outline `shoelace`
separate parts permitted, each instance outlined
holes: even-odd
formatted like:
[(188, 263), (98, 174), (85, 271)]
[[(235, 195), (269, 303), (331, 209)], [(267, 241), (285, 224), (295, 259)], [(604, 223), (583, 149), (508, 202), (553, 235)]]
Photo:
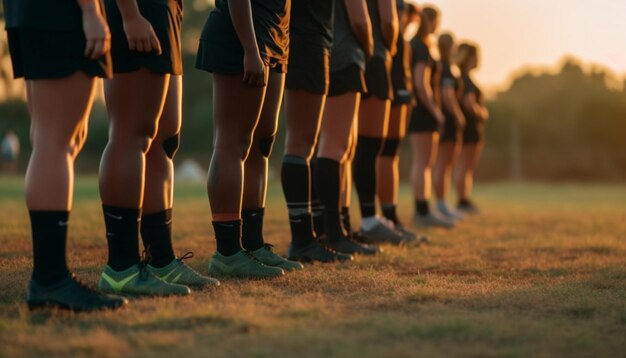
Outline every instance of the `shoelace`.
[(182, 262), (187, 259), (190, 259), (194, 257), (194, 253), (191, 251), (187, 251), (182, 257), (178, 258), (178, 261)]
[(142, 253), (139, 264), (138, 263), (140, 273), (139, 274), (139, 278), (144, 281), (148, 279), (150, 273), (147, 268), (148, 265), (151, 261), (152, 257), (150, 251), (150, 246), (146, 247)]

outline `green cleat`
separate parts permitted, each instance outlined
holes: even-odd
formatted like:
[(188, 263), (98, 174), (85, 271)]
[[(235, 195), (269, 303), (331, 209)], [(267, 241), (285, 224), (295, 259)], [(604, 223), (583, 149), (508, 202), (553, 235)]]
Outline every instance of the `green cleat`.
[(99, 281), (98, 287), (102, 292), (128, 295), (151, 296), (189, 295), (191, 291), (187, 286), (169, 283), (164, 281), (156, 276), (147, 268), (145, 263), (141, 263), (119, 272), (115, 271), (107, 265), (104, 270)]
[(231, 256), (225, 256), (216, 251), (209, 265), (209, 274), (213, 276), (224, 277), (262, 278), (273, 278), (283, 276), (284, 272), (282, 268), (268, 266), (257, 259), (249, 252), (243, 250)]
[(183, 285), (191, 287), (202, 288), (211, 286), (216, 287), (220, 285), (220, 282), (216, 279), (204, 276), (195, 271), (195, 270), (183, 262), (186, 259), (193, 258), (193, 252), (188, 252), (180, 258), (176, 258), (169, 264), (162, 268), (158, 268), (148, 265), (148, 269), (155, 275), (162, 280), (169, 283)]
[(289, 260), (275, 253), (271, 244), (264, 244), (264, 246), (254, 251), (251, 251), (251, 254), (259, 261), (266, 265), (281, 268), (288, 272), (299, 270), (301, 270), (305, 267), (301, 263)]

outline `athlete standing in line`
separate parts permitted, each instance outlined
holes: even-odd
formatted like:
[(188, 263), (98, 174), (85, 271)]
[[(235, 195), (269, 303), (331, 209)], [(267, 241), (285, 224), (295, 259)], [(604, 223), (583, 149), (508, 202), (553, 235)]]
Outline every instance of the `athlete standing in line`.
[(456, 45), (452, 34), (446, 33), (439, 36), (438, 43), (442, 73), (440, 83), (440, 93), (445, 121), (444, 128), (439, 143), (437, 158), (433, 171), (433, 185), (437, 201), (437, 211), (448, 219), (455, 222), (464, 219), (463, 215), (448, 206), (447, 201), (454, 165), (462, 144), (462, 134), (465, 123), (465, 117), (460, 105), (460, 101), (463, 91), (463, 85), (455, 72), (457, 68), (452, 66), (453, 59), (456, 54)]
[(458, 63), (461, 70), (461, 77), (464, 84), (464, 90), (461, 105), (467, 121), (463, 134), (463, 144), (457, 165), (456, 184), (457, 194), (459, 201), (457, 208), (463, 212), (471, 214), (476, 214), (480, 212), (478, 208), (471, 199), (474, 172), (479, 162), (484, 145), (484, 126), (489, 117), (489, 113), (483, 102), (483, 96), (481, 90), (476, 84), (472, 77), (472, 72), (478, 67), (479, 61), (478, 47), (472, 44), (464, 43), (459, 46)]
[(393, 96), (391, 77), (392, 56), (395, 55), (398, 35), (398, 23), (395, 0), (367, 0), (374, 40), (374, 55), (367, 61), (365, 75), (368, 92), (363, 96), (359, 110), (358, 131), (358, 136), (353, 164), (353, 178), (359, 198), (362, 219), (359, 233), (370, 241), (398, 243), (404, 240), (403, 235), (395, 230), (392, 225), (384, 219), (376, 215), (376, 166), (377, 158), (381, 152), (384, 140), (387, 134), (390, 107)]
[(312, 224), (311, 203), (311, 167), (310, 163), (317, 141), (321, 119), (328, 91), (330, 71), (330, 52), (332, 45), (332, 32), (334, 5), (334, 0), (292, 0), (290, 31), (290, 45), (288, 71), (286, 79), (285, 107), (286, 117), (286, 143), (281, 172), (282, 186), (288, 208), (292, 239), (288, 257), (292, 260), (307, 262), (313, 261), (330, 262), (349, 260), (351, 256), (339, 253), (317, 242)]
[(393, 223), (396, 230), (403, 234), (403, 239), (397, 243), (414, 240), (417, 236), (400, 223), (397, 212), (398, 189), (400, 180), (399, 175), (399, 155), (400, 143), (405, 138), (409, 110), (413, 103), (413, 99), (410, 62), (411, 56), (410, 46), (403, 36), (409, 24), (419, 21), (419, 15), (418, 8), (412, 4), (407, 4), (402, 0), (397, 0), (397, 6), (399, 21), (399, 34), (397, 42), (397, 52), (393, 59), (391, 76), (394, 95), (390, 111), (387, 136), (384, 141), (382, 150), (377, 159), (377, 192), (381, 205), (384, 217)]
[(263, 220), (267, 186), (268, 161), (276, 134), (278, 115), (282, 100), (287, 67), (289, 43), (288, 32), (291, 0), (218, 0), (202, 31), (197, 58), (197, 68), (213, 73), (214, 141), (207, 188), (212, 212), (217, 248), (209, 266), (209, 273), (221, 276), (236, 276), (268, 278), (282, 276), (284, 272), (302, 269), (302, 264), (284, 259), (273, 252), (271, 245), (265, 243), (263, 236)]
[(319, 141), (314, 180), (323, 212), (324, 229), (327, 245), (336, 251), (347, 254), (363, 254), (372, 255), (378, 252), (377, 248), (356, 242), (343, 230), (340, 214), (340, 198), (342, 186), (342, 175), (341, 166), (347, 160), (360, 102), (361, 94), (367, 91), (364, 76), (366, 59), (373, 55), (374, 47), (371, 25), (365, 0), (335, 0), (334, 35), (330, 61), (330, 86), (326, 105), (324, 110)]
[[(181, 42), (182, 0), (160, 0), (156, 1), (134, 0), (104, 0), (112, 35), (113, 79), (105, 82), (105, 95), (111, 126), (108, 143), (102, 158), (100, 170), (100, 189), (110, 257), (98, 283), (103, 291), (139, 295), (185, 295), (190, 293), (189, 286), (197, 287), (216, 286), (219, 281), (199, 275), (182, 261), (191, 254), (176, 259), (172, 246), (173, 158), (178, 147), (181, 126), (182, 76)], [(140, 259), (138, 241), (140, 233), (145, 247), (144, 260)]]
[(431, 226), (451, 228), (455, 225), (449, 220), (434, 211), (430, 210), (429, 203), (431, 191), (431, 172), (436, 156), (439, 139), (439, 133), (443, 127), (445, 119), (440, 107), (440, 102), (438, 98), (438, 90), (440, 74), (440, 69), (430, 50), (431, 42), (431, 35), (436, 32), (439, 22), (439, 11), (431, 7), (426, 7), (422, 10), (419, 30), (411, 42), (414, 89), (417, 101), (417, 106), (412, 113), (409, 128), (412, 152), (412, 159), (411, 178), (415, 199), (416, 212), (414, 218), (414, 223), (418, 226)]
[(55, 2), (44, 0), (4, 0), (4, 11), (10, 52), (15, 78), (25, 78), (28, 106), (31, 118), (31, 134), (32, 150), (26, 175), (26, 204), (29, 211), (32, 233), (34, 268), (28, 288), (27, 303), (31, 309), (48, 305), (76, 311), (89, 311), (118, 308), (128, 303), (124, 298), (95, 291), (80, 283), (67, 267), (66, 252), (69, 216), (72, 208), (74, 172), (74, 162), (86, 139), (88, 119), (92, 107), (96, 86), (96, 77), (110, 78), (112, 74), (110, 51), (110, 35), (101, 3), (96, 0), (86, 0)]

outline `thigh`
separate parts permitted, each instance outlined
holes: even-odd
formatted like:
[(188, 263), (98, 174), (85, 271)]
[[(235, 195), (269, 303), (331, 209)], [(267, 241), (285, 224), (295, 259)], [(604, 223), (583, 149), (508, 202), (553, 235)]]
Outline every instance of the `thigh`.
[(387, 138), (396, 139), (401, 139), (405, 137), (406, 131), (406, 120), (408, 112), (408, 105), (396, 105), (391, 107), (388, 126)]
[(345, 94), (328, 98), (324, 111), (321, 127), (318, 156), (334, 159), (340, 161), (345, 155), (347, 151), (356, 116), (360, 100), (360, 93), (356, 92), (349, 92)]
[(28, 99), (32, 122), (31, 135), (33, 142), (45, 142), (68, 143), (73, 140), (78, 131), (82, 131), (91, 111), (95, 89), (95, 79), (81, 72), (77, 72), (67, 78), (46, 80), (33, 80), (27, 81)]
[(274, 136), (276, 134), (280, 108), (282, 103), (285, 79), (285, 74), (270, 71), (262, 109), (258, 124), (255, 130), (254, 138), (262, 139)]
[(112, 128), (113, 135), (131, 136), (151, 134), (155, 136), (158, 121), (163, 109), (170, 78), (170, 74), (158, 74), (145, 69), (141, 69), (134, 72), (116, 74), (112, 80), (105, 81), (105, 96)]
[(416, 164), (421, 167), (427, 167), (432, 163), (432, 159), (434, 155), (436, 143), (435, 139), (436, 135), (435, 133), (416, 133), (411, 135), (411, 144), (413, 157)]
[(235, 146), (239, 147), (244, 146), (249, 146), (262, 109), (266, 90), (266, 87), (250, 87), (243, 83), (240, 75), (231, 75), (213, 74), (213, 84), (214, 88), (213, 95), (214, 144), (215, 148), (229, 148)]
[(176, 75), (172, 75), (170, 78), (165, 101), (159, 122), (158, 127), (157, 139), (165, 140), (179, 133), (181, 128), (182, 116), (182, 76)]
[(390, 101), (388, 100), (381, 99), (375, 96), (372, 96), (367, 99), (362, 101), (359, 112), (359, 134), (364, 136), (378, 138), (386, 136)]

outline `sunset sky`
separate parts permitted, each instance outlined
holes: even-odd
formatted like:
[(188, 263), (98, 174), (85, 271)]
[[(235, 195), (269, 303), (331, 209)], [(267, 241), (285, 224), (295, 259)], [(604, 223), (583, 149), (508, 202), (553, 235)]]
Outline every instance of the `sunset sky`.
[(441, 9), (443, 16), (442, 30), (451, 30), (460, 38), (469, 38), (481, 44), (483, 61), (478, 78), (486, 87), (500, 87), (506, 84), (511, 72), (527, 65), (540, 66), (553, 66), (567, 53), (586, 61), (602, 64), (621, 75), (626, 74), (626, 0), (597, 0), (591, 1), (569, 0), (438, 0), (431, 2)]

